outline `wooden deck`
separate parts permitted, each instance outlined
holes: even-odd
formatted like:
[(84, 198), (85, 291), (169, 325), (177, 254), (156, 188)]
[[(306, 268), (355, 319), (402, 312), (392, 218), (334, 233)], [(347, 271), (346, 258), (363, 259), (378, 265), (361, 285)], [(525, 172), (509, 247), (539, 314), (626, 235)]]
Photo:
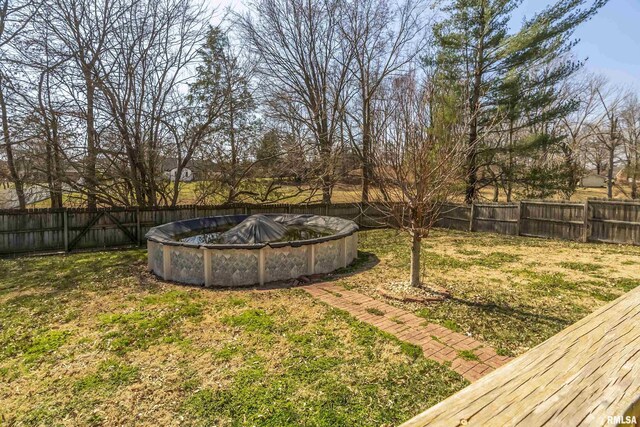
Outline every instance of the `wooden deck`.
[(519, 357), (442, 402), (405, 423), (402, 427), (433, 426), (553, 426), (640, 425), (620, 423), (620, 419), (607, 417), (635, 416), (640, 423), (640, 288), (637, 288), (590, 315)]

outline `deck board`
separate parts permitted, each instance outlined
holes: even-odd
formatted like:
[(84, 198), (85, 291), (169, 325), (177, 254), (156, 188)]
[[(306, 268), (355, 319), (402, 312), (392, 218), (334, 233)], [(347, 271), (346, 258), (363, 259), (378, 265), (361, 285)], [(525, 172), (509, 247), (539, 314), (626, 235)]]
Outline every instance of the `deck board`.
[(637, 403), (640, 398), (640, 288), (637, 288), (588, 316), (502, 367), (405, 423), (402, 427), (475, 425), (480, 426), (536, 426), (553, 425), (576, 426), (608, 425), (608, 416), (639, 415)]

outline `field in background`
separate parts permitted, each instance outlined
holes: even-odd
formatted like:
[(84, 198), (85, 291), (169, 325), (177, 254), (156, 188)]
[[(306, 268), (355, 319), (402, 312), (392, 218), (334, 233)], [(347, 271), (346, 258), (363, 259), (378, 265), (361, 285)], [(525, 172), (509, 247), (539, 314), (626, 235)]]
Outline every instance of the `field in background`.
[[(299, 289), (251, 290), (211, 290), (159, 282), (145, 271), (146, 253), (143, 249), (0, 260), (0, 414), (4, 422), (25, 425), (75, 424), (88, 425), (229, 425), (234, 420), (253, 425), (396, 425), (467, 385), (461, 377), (446, 367), (423, 358), (418, 348), (402, 342), (317, 301)], [(426, 304), (387, 302), (411, 310), (431, 322), (470, 335), (495, 347), (503, 355), (519, 355), (609, 301), (640, 284), (640, 247), (587, 244), (437, 230), (423, 244), (424, 283), (446, 288), (452, 297), (444, 302)], [(359, 258), (344, 277), (327, 277), (338, 285), (384, 299), (377, 291), (379, 284), (408, 279), (410, 245), (406, 236), (389, 230), (361, 231)]]
[[(284, 184), (277, 192), (277, 200), (281, 203), (318, 203), (322, 201), (322, 196), (319, 191), (313, 192), (309, 190), (301, 193), (297, 187)], [(340, 183), (335, 186), (332, 196), (332, 203), (352, 203), (361, 201), (361, 189), (359, 185), (345, 184)], [(196, 189), (198, 183), (192, 182), (190, 183), (182, 183), (178, 204), (195, 204), (199, 202)], [(579, 188), (570, 200), (578, 202), (591, 198), (607, 198), (607, 188)], [(85, 203), (83, 195), (76, 193), (70, 193), (64, 195), (64, 204), (68, 207), (84, 207)], [(631, 190), (629, 185), (614, 187), (613, 196), (617, 199), (628, 200)], [(481, 190), (480, 196), (482, 201), (493, 201), (493, 187), (486, 187)], [(48, 198), (28, 206), (32, 208), (47, 208), (51, 206)], [(205, 204), (221, 204), (226, 200), (222, 197), (208, 197)], [(264, 202), (258, 197), (250, 197), (245, 202), (250, 203), (259, 203)], [(552, 200), (562, 200), (563, 196), (559, 194), (548, 199)], [(499, 198), (500, 203), (506, 201), (506, 196), (501, 192)], [(457, 201), (463, 202), (462, 195)], [(0, 198), (0, 208), (2, 208), (2, 198)], [(514, 201), (519, 200), (515, 196)]]

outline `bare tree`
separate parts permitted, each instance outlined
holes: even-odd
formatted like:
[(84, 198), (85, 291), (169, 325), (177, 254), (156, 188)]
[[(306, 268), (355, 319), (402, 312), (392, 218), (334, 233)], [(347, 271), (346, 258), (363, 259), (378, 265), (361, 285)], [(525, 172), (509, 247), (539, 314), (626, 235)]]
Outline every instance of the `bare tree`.
[(580, 178), (580, 174), (584, 169), (584, 160), (579, 159), (585, 150), (585, 144), (588, 140), (590, 121), (594, 119), (594, 115), (598, 113), (599, 103), (598, 90), (603, 87), (606, 82), (602, 76), (591, 74), (567, 81), (562, 90), (563, 98), (575, 100), (578, 104), (576, 109), (561, 119), (561, 129), (567, 136), (561, 145), (565, 163), (568, 170), (573, 171), (575, 175), (571, 177), (572, 181), (567, 188), (566, 194), (569, 199), (575, 190), (575, 186)]
[(594, 125), (595, 132), (595, 136), (602, 147), (606, 148), (607, 156), (607, 196), (609, 199), (613, 198), (614, 175), (614, 171), (616, 160), (616, 156), (619, 150), (622, 146), (622, 141), (620, 133), (620, 110), (622, 99), (619, 93), (614, 92), (607, 94), (608, 96), (603, 95), (603, 91), (598, 88), (597, 93), (603, 109), (603, 114), (600, 121)]
[[(114, 31), (112, 43), (115, 45), (100, 57), (96, 65), (95, 82), (104, 99), (104, 108), (117, 132), (110, 149), (111, 155), (121, 157), (121, 162), (110, 162), (117, 173), (113, 178), (120, 179), (132, 195), (132, 202), (142, 206), (156, 206), (161, 199), (165, 204), (170, 202), (160, 168), (163, 153), (175, 127), (169, 124), (183, 119), (182, 103), (175, 101), (183, 98), (182, 91), (186, 92), (186, 84), (192, 75), (190, 69), (196, 60), (199, 49), (206, 36), (208, 15), (203, 5), (186, 0), (140, 0), (128, 7)], [(108, 181), (103, 181), (103, 185), (111, 186)], [(110, 191), (103, 187), (103, 193)]]
[(390, 2), (386, 0), (351, 0), (343, 3), (341, 10), (342, 19), (340, 22), (342, 34), (353, 54), (350, 70), (358, 90), (358, 95), (354, 100), (358, 107), (353, 115), (360, 132), (360, 145), (354, 144), (362, 164), (362, 201), (369, 202), (369, 188), (372, 177), (370, 161), (372, 146), (373, 118), (373, 108), (374, 100), (384, 81), (414, 60), (424, 46), (424, 30), (426, 26), (424, 11), (426, 6), (423, 0), (404, 0), (397, 2)]
[(455, 194), (464, 178), (464, 167), (467, 149), (465, 127), (455, 115), (461, 104), (451, 105), (452, 97), (441, 88), (436, 88), (431, 80), (422, 82), (412, 73), (394, 80), (378, 114), (376, 130), (376, 151), (372, 159), (376, 181), (386, 193), (390, 196), (388, 201), (381, 202), (380, 208), (386, 215), (389, 225), (408, 233), (412, 239), (411, 262), (411, 286), (420, 286), (420, 268), (421, 240), (427, 237), (437, 218), (442, 205)]
[(0, 118), (2, 129), (3, 145), (7, 163), (7, 168), (16, 193), (20, 209), (26, 208), (26, 201), (24, 183), (24, 176), (16, 162), (14, 146), (20, 142), (15, 139), (12, 130), (9, 101), (6, 96), (11, 92), (15, 93), (16, 89), (12, 82), (12, 72), (11, 68), (16, 66), (14, 58), (15, 53), (18, 48), (16, 44), (20, 37), (24, 37), (26, 29), (40, 6), (35, 0), (0, 0)]
[(263, 85), (270, 96), (281, 98), (292, 107), (281, 110), (307, 126), (313, 134), (317, 156), (317, 172), (322, 188), (322, 201), (329, 204), (336, 178), (334, 173), (336, 160), (335, 151), (339, 147), (341, 126), (345, 115), (346, 103), (349, 97), (346, 93), (351, 52), (343, 41), (339, 27), (340, 2), (336, 0), (317, 2), (302, 0), (260, 0), (252, 5), (252, 13), (239, 18), (239, 24), (247, 41), (261, 62), (258, 68), (264, 79)]
[(640, 101), (637, 94), (631, 93), (627, 95), (627, 99), (620, 117), (621, 119), (621, 134), (624, 146), (624, 152), (626, 163), (626, 176), (630, 180), (631, 188), (631, 198), (636, 200), (639, 196), (638, 191), (638, 180), (640, 177)]
[[(117, 0), (54, 0), (43, 10), (44, 16), (41, 22), (48, 22), (50, 30), (62, 44), (65, 50), (62, 54), (72, 59), (78, 69), (82, 84), (82, 90), (78, 97), (79, 104), (82, 105), (86, 137), (86, 153), (82, 161), (82, 173), (84, 180), (83, 190), (86, 194), (88, 209), (97, 208), (97, 188), (99, 184), (96, 167), (98, 156), (98, 130), (96, 125), (98, 78), (98, 65), (104, 53), (118, 48), (114, 43), (116, 26), (122, 23), (122, 18), (128, 8), (127, 2)], [(134, 25), (133, 20), (130, 25)]]

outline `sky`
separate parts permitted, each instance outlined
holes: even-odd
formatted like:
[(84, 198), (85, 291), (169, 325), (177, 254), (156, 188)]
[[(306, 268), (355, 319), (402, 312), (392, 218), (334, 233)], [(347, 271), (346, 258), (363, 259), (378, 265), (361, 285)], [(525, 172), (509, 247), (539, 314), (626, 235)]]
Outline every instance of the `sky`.
[[(634, 88), (640, 91), (640, 0), (611, 0), (590, 20), (578, 28), (574, 36), (580, 40), (574, 51), (579, 59), (587, 59), (586, 68), (590, 71), (606, 75), (614, 85), (626, 88)], [(519, 12), (523, 16), (531, 16), (544, 5), (553, 3), (548, 1), (534, 0), (524, 0)]]
[[(575, 37), (581, 41), (574, 49), (578, 59), (586, 60), (585, 68), (589, 71), (605, 75), (614, 85), (619, 87), (640, 90), (640, 0), (611, 0), (589, 21), (583, 24), (576, 30)], [(546, 6), (555, 3), (555, 1), (539, 0), (525, 0), (514, 16), (514, 22), (520, 22), (524, 16), (529, 17)], [(237, 11), (244, 9), (244, 0), (210, 0), (220, 11), (228, 6)]]

